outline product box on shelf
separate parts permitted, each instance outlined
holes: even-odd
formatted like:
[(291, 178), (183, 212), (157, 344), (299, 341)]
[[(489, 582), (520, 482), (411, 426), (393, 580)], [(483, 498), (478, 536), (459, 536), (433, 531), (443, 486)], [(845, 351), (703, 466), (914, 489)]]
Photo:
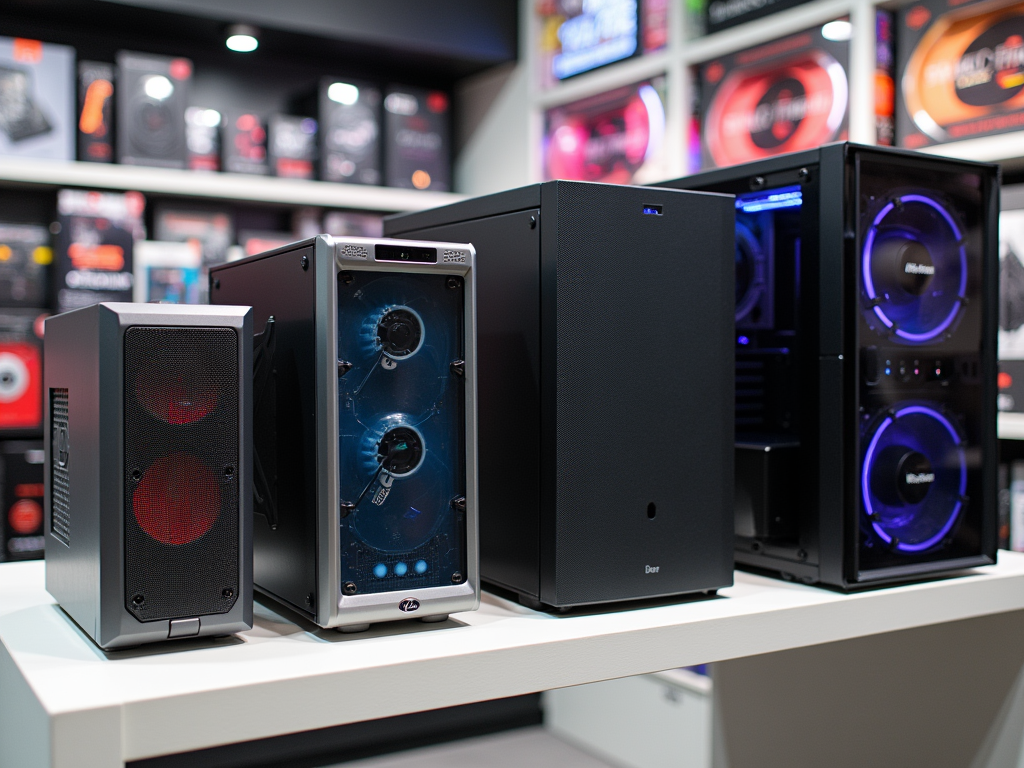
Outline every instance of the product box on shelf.
[(445, 191), (450, 189), (450, 149), (449, 136), (450, 102), (447, 93), (416, 88), (392, 87), (387, 90), (384, 102), (385, 142), (384, 147), (385, 178), (387, 186)]
[(318, 95), (318, 107), (320, 123), (320, 179), (328, 181), (376, 185), (381, 183), (380, 151), (381, 147), (381, 92), (379, 88), (362, 82), (326, 78), (321, 82)]
[(238, 241), (244, 252), (244, 256), (251, 256), (282, 247), (295, 241), (294, 235), (290, 232), (254, 230), (239, 230)]
[(317, 121), (312, 118), (275, 114), (268, 119), (268, 152), (269, 162), (273, 175), (290, 178), (311, 179), (315, 178), (317, 151)]
[(116, 137), (118, 163), (175, 168), (184, 168), (186, 158), (185, 125), (185, 110), (188, 104), (192, 69), (191, 60), (120, 51), (117, 56), (117, 98), (116, 102), (117, 124)]
[(0, 437), (36, 437), (42, 428), (43, 405), (42, 400), (42, 350), (43, 322), (47, 315), (46, 310), (26, 308), (0, 308)]
[(534, 4), (540, 85), (545, 88), (569, 77), (644, 53), (650, 53), (666, 46), (668, 38), (668, 0), (592, 0), (584, 4), (577, 0), (540, 0)]
[(328, 234), (339, 236), (383, 237), (383, 217), (377, 214), (355, 213), (344, 211), (328, 211), (323, 218), (323, 231)]
[(44, 551), (43, 517), (44, 455), (42, 441), (0, 441), (0, 528), (0, 562), (37, 559), (42, 559)]
[(133, 293), (135, 302), (154, 302), (180, 304), (200, 304), (202, 296), (208, 296), (207, 292), (201, 291), (201, 251), (198, 242), (173, 242), (144, 240), (135, 242), (133, 251), (134, 273)]
[(712, 34), (801, 4), (809, 0), (757, 0), (753, 3), (749, 0), (697, 0), (702, 9), (703, 34)]
[(898, 12), (897, 37), (898, 69), (900, 80), (897, 92), (897, 139), (900, 146), (913, 148), (1024, 129), (1024, 2), (931, 0), (903, 6)]
[(186, 139), (186, 165), (190, 170), (209, 171), (219, 171), (221, 148), (220, 135), (222, 116), (218, 110), (190, 105), (185, 111)]
[(0, 307), (38, 307), (47, 305), (48, 295), (48, 276), (53, 257), (48, 228), (44, 225), (0, 223)]
[(894, 114), (895, 110), (894, 57), (894, 42), (893, 37), (894, 13), (879, 8), (876, 12), (876, 28), (875, 112), (876, 144), (884, 146), (893, 146), (895, 142), (895, 131)]
[(731, 54), (700, 66), (701, 116), (702, 120), (701, 147), (702, 165), (706, 168), (728, 166), (776, 155), (816, 147), (824, 143), (847, 138), (849, 87), (847, 74), (849, 41), (828, 39), (844, 35), (834, 33), (826, 24), (750, 49)]
[(999, 331), (998, 340), (1000, 374), (998, 403), (1000, 411), (1024, 412), (1024, 185), (1016, 185), (1002, 189), (999, 229), (1000, 273)]
[(78, 113), (77, 136), (78, 160), (106, 163), (114, 162), (114, 66), (108, 63), (89, 61), (80, 61), (78, 67)]
[(659, 180), (665, 176), (663, 149), (665, 130), (664, 77), (658, 77), (549, 110), (545, 113), (544, 156), (544, 175), (547, 180), (560, 179), (628, 184)]
[(54, 283), (55, 309), (61, 312), (105, 301), (131, 301), (133, 296), (133, 241), (146, 237), (142, 218), (145, 205), (145, 198), (139, 192), (117, 193), (65, 189), (58, 192), (59, 231), (55, 253)]
[(67, 160), (73, 160), (75, 156), (75, 51), (71, 47), (22, 38), (0, 37), (0, 155)]
[(268, 175), (270, 171), (267, 154), (267, 134), (265, 122), (260, 115), (250, 112), (230, 113), (225, 115), (222, 134), (222, 167), (225, 172), (259, 175)]

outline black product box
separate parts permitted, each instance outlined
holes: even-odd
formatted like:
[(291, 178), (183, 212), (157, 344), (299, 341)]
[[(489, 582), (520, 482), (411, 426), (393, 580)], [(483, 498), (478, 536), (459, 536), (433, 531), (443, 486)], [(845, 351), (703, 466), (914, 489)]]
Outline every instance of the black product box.
[(214, 172), (220, 170), (220, 160), (221, 150), (220, 135), (222, 116), (217, 110), (194, 106), (190, 106), (185, 110), (187, 167), (191, 170), (209, 171)]
[(896, 41), (898, 82), (896, 109), (896, 135), (899, 146), (913, 148), (1024, 129), (1024, 3), (986, 2), (955, 0), (924, 0), (901, 8), (897, 13)]
[(71, 47), (22, 38), (0, 37), (0, 155), (67, 160), (73, 160), (75, 152), (75, 52)]
[(0, 437), (37, 437), (41, 432), (43, 413), (42, 349), (43, 323), (48, 313), (41, 309), (16, 308), (8, 309), (0, 308)]
[(44, 453), (42, 441), (7, 441), (0, 444), (0, 538), (0, 561), (10, 561), (42, 559), (44, 555), (44, 541), (43, 522)]
[(703, 34), (710, 34), (761, 18), (776, 12), (800, 5), (808, 0), (744, 0), (703, 0)]
[(822, 144), (846, 138), (848, 129), (849, 87), (847, 72), (849, 57), (849, 41), (825, 39), (820, 26), (754, 48), (733, 53), (700, 66), (701, 160), (703, 168), (730, 166), (780, 154), (815, 148)]
[(999, 228), (1000, 280), (998, 350), (999, 357), (998, 396), (999, 411), (1024, 412), (1024, 184), (1002, 187)]
[(270, 171), (267, 152), (267, 134), (265, 121), (259, 115), (249, 112), (242, 113), (230, 113), (226, 115), (222, 135), (222, 167), (225, 172), (259, 175), (268, 175)]
[(448, 191), (450, 186), (449, 98), (445, 92), (402, 87), (389, 87), (384, 100), (385, 141), (384, 148), (385, 178), (387, 186)]
[(188, 59), (156, 56), (121, 51), (117, 56), (117, 125), (116, 136), (118, 163), (176, 168), (184, 168), (186, 163), (185, 110), (188, 103), (193, 64)]
[(0, 223), (0, 307), (39, 307), (47, 305), (48, 295), (48, 274), (53, 258), (48, 227), (39, 225)]
[(199, 245), (204, 267), (226, 262), (228, 249), (234, 241), (234, 228), (233, 217), (229, 211), (215, 208), (195, 208), (182, 206), (178, 204), (161, 203), (156, 206), (154, 213), (155, 239), (159, 241), (182, 242), (196, 241)]
[(55, 309), (61, 312), (101, 302), (133, 301), (133, 267), (132, 252), (134, 240), (146, 238), (142, 222), (145, 204), (145, 198), (138, 192), (116, 193), (64, 189), (58, 192), (58, 210), (60, 227), (55, 252), (54, 282), (55, 286)]
[(270, 117), (268, 123), (268, 156), (273, 175), (281, 177), (307, 179), (315, 178), (317, 150), (317, 121), (312, 118), (275, 114)]
[(83, 61), (78, 64), (78, 121), (77, 128), (78, 160), (106, 163), (114, 162), (114, 68), (112, 64), (99, 62)]
[(320, 123), (320, 178), (325, 181), (344, 182), (376, 185), (381, 183), (380, 142), (380, 122), (381, 92), (377, 87), (362, 83), (326, 78), (321, 83), (318, 96)]

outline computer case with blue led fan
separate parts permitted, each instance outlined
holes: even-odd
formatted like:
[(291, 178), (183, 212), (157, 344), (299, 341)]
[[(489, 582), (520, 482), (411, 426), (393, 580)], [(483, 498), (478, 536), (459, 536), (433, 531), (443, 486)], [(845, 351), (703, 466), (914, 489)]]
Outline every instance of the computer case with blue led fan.
[(850, 589), (917, 578), (996, 562), (996, 384), (998, 167), (888, 149), (841, 143), (663, 183), (670, 187), (736, 194), (736, 558), (739, 563), (799, 580)]
[(255, 491), (254, 588), (324, 626), (354, 632), (376, 622), (407, 618), (437, 621), (454, 612), (475, 609), (479, 603), (477, 542), (475, 252), (472, 245), (321, 236), (211, 269), (211, 302), (253, 306), (255, 331), (254, 376)]

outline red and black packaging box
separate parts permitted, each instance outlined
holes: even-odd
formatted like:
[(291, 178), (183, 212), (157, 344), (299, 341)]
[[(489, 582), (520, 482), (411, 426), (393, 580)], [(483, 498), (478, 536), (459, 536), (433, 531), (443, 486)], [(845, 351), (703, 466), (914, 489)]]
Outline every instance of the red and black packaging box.
[(900, 75), (897, 96), (896, 128), (898, 144), (903, 147), (914, 148), (1024, 129), (1024, 2), (956, 2), (952, 0), (926, 0), (899, 9), (897, 25), (897, 64)]
[(142, 219), (146, 199), (138, 192), (116, 193), (65, 189), (58, 192), (58, 209), (60, 228), (56, 243), (54, 273), (56, 311), (62, 312), (102, 302), (133, 301), (133, 242), (145, 237)]
[(42, 559), (44, 555), (43, 508), (44, 465), (43, 443), (39, 441), (5, 441), (0, 444), (0, 546), (0, 561), (12, 561)]
[(266, 122), (260, 115), (250, 112), (226, 113), (222, 131), (222, 169), (226, 172), (259, 175), (267, 175), (271, 172), (268, 160)]
[(703, 168), (730, 166), (779, 154), (808, 149), (847, 137), (849, 93), (848, 77), (849, 41), (827, 40), (820, 26), (787, 37), (708, 62), (700, 67), (701, 116), (701, 155)]
[(112, 64), (88, 61), (81, 61), (78, 65), (78, 102), (77, 155), (79, 160), (104, 163), (114, 162), (114, 68)]
[(37, 437), (41, 434), (43, 414), (43, 382), (42, 378), (43, 360), (42, 348), (43, 322), (47, 316), (46, 310), (24, 308), (0, 309), (0, 438), (17, 437)]
[(385, 179), (387, 186), (445, 191), (450, 190), (450, 144), (449, 139), (450, 99), (445, 92), (395, 86), (388, 88), (384, 101), (385, 142), (384, 147)]
[(314, 118), (275, 114), (270, 117), (268, 123), (268, 155), (271, 169), (275, 176), (288, 178), (315, 179), (317, 151), (317, 122)]

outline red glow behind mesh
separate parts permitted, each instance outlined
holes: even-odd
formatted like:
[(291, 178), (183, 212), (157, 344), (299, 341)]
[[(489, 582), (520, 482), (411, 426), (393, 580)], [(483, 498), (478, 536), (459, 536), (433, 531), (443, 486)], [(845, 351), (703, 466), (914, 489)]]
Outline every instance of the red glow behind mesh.
[(175, 453), (156, 460), (146, 471), (133, 494), (133, 511), (138, 524), (152, 539), (168, 545), (183, 545), (196, 540), (208, 532), (218, 517), (221, 509), (220, 488), (215, 474), (196, 457), (185, 453)]
[(176, 425), (192, 424), (202, 419), (216, 408), (218, 397), (217, 389), (203, 370), (182, 371), (178, 370), (161, 370), (162, 366), (152, 365), (143, 370), (136, 379), (135, 393), (138, 401), (149, 414), (169, 424)]

